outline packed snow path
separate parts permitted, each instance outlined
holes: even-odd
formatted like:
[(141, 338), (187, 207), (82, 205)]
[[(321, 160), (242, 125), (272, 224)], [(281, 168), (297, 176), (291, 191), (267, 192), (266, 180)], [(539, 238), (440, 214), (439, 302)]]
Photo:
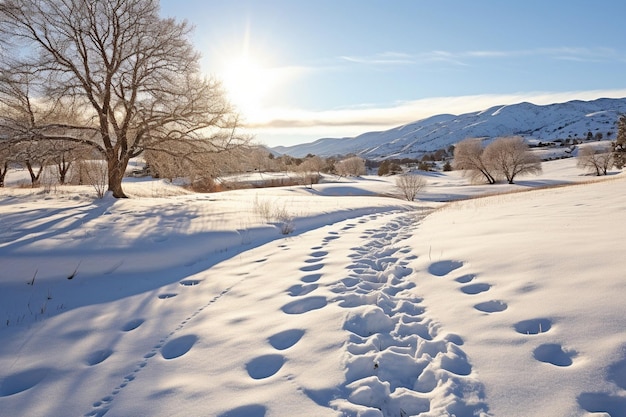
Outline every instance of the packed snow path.
[[(419, 219), (415, 216), (403, 215), (384, 220), (387, 224), (367, 229), (358, 236), (364, 244), (351, 249), (353, 262), (348, 268), (349, 274), (330, 288), (338, 295), (339, 306), (350, 309), (343, 328), (350, 332), (346, 346), (346, 382), (338, 398), (330, 403), (345, 415), (390, 416), (444, 415), (471, 416), (485, 410), (483, 387), (472, 376), (472, 368), (461, 347), (463, 341), (458, 335), (446, 334), (429, 318), (420, 304), (422, 300), (410, 291), (416, 285), (409, 279), (415, 272), (406, 265), (416, 257), (404, 242)], [(347, 225), (342, 231), (355, 226)]]
[[(148, 409), (166, 409), (176, 391), (170, 381), (198, 381), (189, 373), (201, 375), (215, 383), (198, 387), (198, 397), (186, 401), (206, 401), (207, 415), (255, 417), (293, 412), (302, 415), (320, 415), (320, 407), (326, 409), (328, 415), (357, 416), (472, 416), (485, 409), (483, 387), (474, 377), (470, 363), (462, 349), (463, 340), (457, 335), (445, 333), (426, 313), (411, 278), (415, 272), (407, 265), (416, 258), (404, 241), (419, 220), (419, 216), (396, 212), (370, 215), (328, 226), (282, 242), (273, 242), (225, 262), (203, 274), (182, 281), (171, 289), (163, 289), (153, 302), (176, 304), (182, 292), (192, 292), (198, 303), (194, 311), (173, 310), (185, 317), (171, 329), (163, 328), (157, 342), (134, 361), (120, 364), (118, 383), (93, 401), (85, 416), (105, 416), (140, 415)], [(148, 395), (133, 392), (133, 381), (143, 378), (156, 381), (162, 380), (168, 374), (169, 388), (157, 387)], [(229, 274), (216, 294), (207, 294), (201, 289), (210, 281), (219, 280), (222, 272)], [(103, 349), (91, 355), (94, 365), (113, 355), (113, 349)], [(143, 324), (143, 318), (129, 318), (122, 331), (131, 332)], [(210, 324), (222, 321), (215, 329), (224, 329), (223, 322), (230, 322), (233, 333), (217, 335)], [(186, 364), (167, 366), (185, 357)], [(334, 254), (347, 254), (346, 259), (334, 259)], [(233, 403), (232, 409), (223, 409), (224, 403)], [(136, 398), (118, 402), (117, 397)], [(289, 355), (297, 350), (310, 352)], [(163, 407), (154, 405), (154, 401), (163, 402)], [(328, 334), (322, 338), (315, 332)], [(277, 305), (283, 314), (276, 314)], [(223, 402), (223, 396), (233, 397)]]

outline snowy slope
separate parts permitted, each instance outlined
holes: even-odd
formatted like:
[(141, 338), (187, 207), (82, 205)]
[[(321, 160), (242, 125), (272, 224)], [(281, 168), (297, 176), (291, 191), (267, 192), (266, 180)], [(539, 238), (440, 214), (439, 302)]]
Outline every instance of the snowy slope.
[(528, 103), (494, 107), (484, 110), (456, 116), (452, 115), (438, 115), (383, 132), (368, 132), (353, 138), (331, 139), (320, 139), (314, 142), (287, 147), (275, 147), (273, 151), (298, 157), (302, 157), (310, 153), (322, 156), (342, 155), (354, 153), (370, 159), (396, 157), (419, 157), (425, 153), (446, 148), (468, 137), (480, 137), (491, 138), (510, 135), (519, 135), (539, 141), (553, 141), (557, 139), (583, 139), (590, 130), (593, 134), (602, 133), (604, 139), (616, 137), (616, 122), (620, 114), (626, 113), (626, 98), (622, 99), (599, 99), (591, 101), (575, 101), (541, 106)]
[[(139, 181), (125, 184), (132, 199), (94, 201), (69, 186), (48, 194), (26, 189), (0, 189), (0, 416), (58, 417), (75, 416), (208, 416), (231, 417), (353, 416), (369, 417), (526, 416), (626, 417), (626, 333), (623, 295), (626, 289), (621, 263), (626, 177), (612, 174), (607, 181), (583, 176), (572, 159), (544, 163), (544, 173), (513, 185), (469, 186), (457, 172), (429, 174), (427, 189), (414, 204), (379, 195), (393, 192), (393, 179), (372, 177), (316, 185), (313, 190), (300, 187), (237, 191), (206, 195), (173, 195), (161, 182)], [(264, 220), (255, 208), (261, 201), (290, 212), (295, 232), (283, 236), (280, 225)], [(501, 190), (522, 192), (446, 204), (439, 202)], [(547, 190), (526, 191), (539, 185), (584, 182), (584, 184)]]

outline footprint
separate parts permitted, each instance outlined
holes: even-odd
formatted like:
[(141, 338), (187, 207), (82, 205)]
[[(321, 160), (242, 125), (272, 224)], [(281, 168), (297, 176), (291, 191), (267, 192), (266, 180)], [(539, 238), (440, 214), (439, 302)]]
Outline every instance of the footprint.
[(446, 275), (455, 270), (463, 266), (463, 262), (457, 261), (445, 260), (447, 261), (439, 261), (434, 263), (429, 266), (428, 271), (430, 274), (441, 277)]
[(304, 285), (298, 284), (293, 286), (288, 289), (288, 294), (293, 297), (306, 295), (318, 288), (318, 284), (314, 284)]
[(496, 300), (489, 301), (476, 304), (474, 307), (476, 309), (483, 312), (488, 313), (502, 312), (508, 308), (508, 306), (505, 302)]
[(310, 254), (310, 256), (314, 258), (319, 258), (324, 257), (328, 255), (328, 252), (326, 251), (316, 251)]
[(348, 277), (341, 279), (341, 281), (340, 282), (348, 288), (356, 286), (360, 281), (360, 279), (355, 277)]
[(558, 344), (543, 344), (534, 349), (533, 356), (539, 361), (552, 364), (561, 367), (566, 367), (572, 365), (573, 362), (571, 358), (577, 355), (575, 351), (567, 351), (563, 350), (562, 346)]
[(476, 284), (472, 284), (461, 287), (461, 291), (466, 294), (471, 295), (475, 295), (484, 292), (488, 291), (491, 287), (491, 285), (490, 284), (482, 283), (478, 283)]
[(188, 280), (183, 280), (178, 283), (183, 286), (194, 286), (198, 285), (201, 281), (202, 280), (196, 280), (190, 279)]
[(225, 412), (219, 415), (218, 417), (265, 417), (267, 410), (265, 406), (257, 404), (248, 405), (239, 407)]
[(112, 355), (113, 351), (114, 350), (108, 349), (102, 349), (104, 350), (100, 350), (93, 352), (86, 357), (85, 362), (87, 365), (92, 366), (96, 365), (104, 361), (110, 356)]
[(39, 384), (47, 375), (52, 369), (48, 368), (36, 368), (12, 374), (0, 380), (0, 397), (10, 396), (27, 390)]
[(262, 379), (267, 378), (275, 374), (280, 370), (286, 360), (282, 355), (276, 354), (270, 354), (262, 356), (256, 358), (246, 364), (246, 369), (251, 378), (256, 379)]
[(608, 375), (607, 379), (615, 384), (622, 389), (626, 391), (626, 358), (613, 364), (608, 368)]
[(515, 330), (519, 333), (527, 335), (544, 333), (550, 330), (552, 324), (551, 320), (544, 318), (539, 318), (535, 319), (525, 320), (519, 322), (514, 325)]
[(167, 299), (172, 298), (177, 296), (177, 294), (175, 293), (166, 293), (158, 295), (159, 300), (160, 299)]
[(271, 336), (268, 340), (272, 347), (278, 350), (284, 350), (289, 348), (296, 344), (302, 337), (306, 331), (299, 329), (289, 329), (291, 330), (286, 330)]
[(164, 359), (173, 359), (182, 356), (188, 352), (198, 339), (197, 335), (185, 335), (170, 341), (161, 348), (161, 354)]
[(465, 275), (464, 275), (455, 279), (456, 282), (464, 284), (470, 282), (477, 276), (473, 274), (467, 274)]
[[(144, 323), (144, 319), (140, 318), (137, 319), (135, 319), (131, 320), (122, 326), (121, 330), (125, 332), (128, 332), (133, 330), (137, 328)], [(158, 297), (161, 298), (161, 296)]]
[(605, 413), (612, 417), (626, 417), (626, 397), (614, 396), (607, 393), (582, 393), (577, 399), (580, 407), (590, 413)]
[(370, 305), (359, 311), (352, 312), (347, 316), (343, 327), (344, 329), (362, 337), (368, 337), (376, 333), (389, 333), (394, 329), (395, 325), (392, 319), (384, 313), (384, 311), (379, 307)]
[(453, 334), (452, 333), (445, 336), (444, 339), (445, 340), (458, 346), (460, 346), (464, 344), (464, 341), (459, 335)]
[(301, 279), (302, 282), (308, 283), (312, 283), (317, 281), (321, 278), (322, 274), (311, 274), (309, 275), (303, 276)]
[(305, 272), (310, 272), (319, 270), (323, 268), (325, 264), (321, 263), (317, 263), (319, 264), (314, 264), (305, 266), (301, 268), (300, 267), (300, 271)]
[(466, 376), (470, 374), (472, 370), (472, 368), (469, 362), (465, 353), (456, 346), (451, 344), (449, 350), (450, 352), (446, 355), (442, 357), (441, 362), (441, 368), (442, 368), (454, 374), (461, 376)]
[(322, 296), (315, 296), (297, 300), (287, 304), (282, 307), (282, 311), (288, 314), (302, 314), (314, 310), (324, 308), (327, 304), (327, 299)]

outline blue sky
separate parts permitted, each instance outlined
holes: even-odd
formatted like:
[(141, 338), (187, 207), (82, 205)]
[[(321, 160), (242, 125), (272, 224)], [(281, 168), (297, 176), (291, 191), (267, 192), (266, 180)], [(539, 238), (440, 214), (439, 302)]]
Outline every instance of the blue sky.
[(626, 97), (626, 4), (623, 0), (571, 1), (421, 0), (313, 0), (309, 1), (285, 0), (161, 0), (162, 15), (187, 20), (195, 26), (192, 40), (202, 56), (202, 70), (223, 80), (229, 95), (258, 141), (271, 146), (296, 144), (324, 137), (354, 136), (369, 131), (386, 129), (439, 113), (459, 114), (484, 109), (494, 105), (528, 101), (539, 104), (603, 97)]

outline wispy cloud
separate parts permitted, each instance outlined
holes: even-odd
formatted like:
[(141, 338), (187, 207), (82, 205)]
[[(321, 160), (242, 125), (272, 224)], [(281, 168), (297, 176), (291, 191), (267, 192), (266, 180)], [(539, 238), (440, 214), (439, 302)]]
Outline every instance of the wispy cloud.
[(373, 66), (394, 65), (425, 65), (431, 63), (446, 63), (458, 66), (466, 66), (478, 59), (508, 59), (524, 57), (532, 57), (585, 62), (622, 61), (626, 59), (625, 55), (611, 48), (599, 47), (595, 48), (573, 47), (561, 47), (547, 48), (543, 47), (534, 49), (508, 50), (479, 50), (457, 51), (436, 50), (412, 54), (404, 52), (386, 52), (365, 56), (346, 55), (338, 58), (342, 61), (356, 64)]
[(620, 60), (623, 56), (617, 51), (611, 48), (600, 47), (596, 48), (572, 47), (566, 47), (546, 48), (542, 48), (519, 50), (482, 50), (462, 52), (458, 53), (459, 58), (506, 58), (529, 57), (542, 57), (563, 60), (568, 60), (580, 62), (594, 62)]
[(340, 56), (339, 59), (345, 61), (358, 64), (375, 65), (396, 65), (415, 64), (414, 56), (406, 53), (389, 51), (390, 52), (385, 52), (368, 56)]

